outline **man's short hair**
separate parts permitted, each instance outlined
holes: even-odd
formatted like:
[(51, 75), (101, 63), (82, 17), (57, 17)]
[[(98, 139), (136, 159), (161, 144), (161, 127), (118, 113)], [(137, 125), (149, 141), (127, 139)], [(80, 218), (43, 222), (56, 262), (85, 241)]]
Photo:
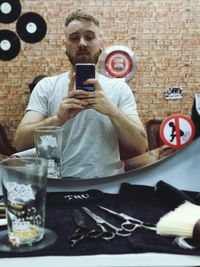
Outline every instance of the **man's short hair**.
[(37, 83), (41, 80), (46, 77), (49, 77), (47, 75), (41, 74), (37, 76), (33, 79), (33, 80), (29, 85), (30, 92), (32, 92)]
[(82, 20), (80, 19), (88, 20), (92, 22), (98, 27), (99, 27), (99, 22), (97, 18), (96, 18), (92, 15), (82, 10), (78, 10), (72, 13), (66, 18), (65, 23), (65, 27), (67, 27), (72, 21), (77, 20)]

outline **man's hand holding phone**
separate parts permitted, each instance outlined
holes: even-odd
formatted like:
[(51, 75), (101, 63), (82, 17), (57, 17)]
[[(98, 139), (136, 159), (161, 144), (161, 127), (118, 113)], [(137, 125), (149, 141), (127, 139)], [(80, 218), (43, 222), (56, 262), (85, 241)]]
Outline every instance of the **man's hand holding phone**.
[(107, 98), (104, 93), (104, 92), (95, 76), (95, 66), (94, 64), (86, 63), (79, 63), (81, 64), (76, 64), (75, 68), (76, 72), (76, 90), (82, 92), (86, 91), (90, 93), (86, 99), (85, 95), (79, 96), (80, 97), (88, 101), (88, 106), (85, 108), (92, 108), (101, 113), (107, 115), (111, 115), (113, 111), (114, 107), (110, 101)]
[(70, 80), (68, 92), (68, 95), (63, 98), (58, 111), (57, 116), (58, 119), (61, 125), (63, 124), (70, 119), (77, 115), (80, 111), (85, 109), (88, 105), (88, 101), (86, 100), (89, 96), (89, 92), (81, 90), (75, 90), (75, 78), (76, 76), (74, 72)]
[(74, 116), (83, 110), (91, 108), (103, 114), (108, 115), (112, 113), (113, 108), (113, 104), (109, 101), (105, 95), (103, 90), (100, 85), (99, 81), (95, 77), (95, 64), (77, 64), (76, 68), (76, 72), (72, 75), (69, 86), (69, 91), (68, 96), (64, 98), (61, 106), (61, 110), (63, 110), (63, 114), (66, 121)]

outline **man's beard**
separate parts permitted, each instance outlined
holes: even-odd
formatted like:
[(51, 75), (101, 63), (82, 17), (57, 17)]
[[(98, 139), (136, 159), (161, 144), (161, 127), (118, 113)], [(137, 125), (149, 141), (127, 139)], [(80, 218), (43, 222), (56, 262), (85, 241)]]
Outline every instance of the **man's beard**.
[(68, 56), (70, 63), (74, 66), (78, 63), (92, 63), (96, 65), (98, 61), (99, 57), (99, 56), (101, 53), (101, 49), (99, 49), (99, 51), (92, 56), (89, 52), (88, 50), (84, 49), (79, 49), (74, 57), (69, 53), (66, 50), (66, 55)]

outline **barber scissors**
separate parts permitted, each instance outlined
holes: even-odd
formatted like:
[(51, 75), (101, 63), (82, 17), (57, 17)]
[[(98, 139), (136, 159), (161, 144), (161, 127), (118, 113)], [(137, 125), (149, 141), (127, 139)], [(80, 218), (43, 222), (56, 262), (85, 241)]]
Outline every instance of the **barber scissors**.
[(118, 213), (114, 211), (99, 205), (97, 206), (104, 210), (111, 214), (112, 214), (119, 218), (124, 220), (125, 221), (121, 224), (121, 228), (127, 231), (128, 232), (132, 232), (138, 228), (144, 228), (149, 230), (156, 231), (156, 226), (155, 224), (147, 223), (132, 217), (127, 215), (123, 213)]
[(69, 236), (68, 239), (70, 243), (70, 247), (74, 247), (78, 242), (87, 237), (96, 239), (101, 236), (101, 231), (99, 230), (91, 230), (88, 226), (87, 228), (85, 220), (80, 211), (81, 210), (75, 209), (72, 212), (75, 222), (78, 227), (75, 231), (75, 233)]
[[(87, 208), (86, 207), (82, 207), (82, 208), (97, 224), (98, 225), (102, 232), (102, 239), (109, 240), (113, 239), (116, 235), (121, 236), (127, 236), (131, 235), (131, 232), (128, 232), (127, 230), (120, 228), (117, 227), (113, 225), (107, 221), (105, 220), (101, 217), (92, 212)], [(114, 231), (109, 231), (103, 226), (105, 225), (109, 227), (109, 228), (113, 230)]]

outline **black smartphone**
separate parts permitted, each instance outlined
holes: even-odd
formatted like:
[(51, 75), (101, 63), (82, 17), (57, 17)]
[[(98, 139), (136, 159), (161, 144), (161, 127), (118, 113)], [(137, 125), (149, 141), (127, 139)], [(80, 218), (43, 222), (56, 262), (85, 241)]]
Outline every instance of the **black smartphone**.
[(94, 91), (95, 89), (93, 85), (84, 85), (83, 82), (88, 79), (91, 78), (95, 78), (95, 64), (87, 63), (79, 63), (75, 65), (76, 77), (76, 89), (78, 90), (82, 89), (83, 90), (90, 91)]

